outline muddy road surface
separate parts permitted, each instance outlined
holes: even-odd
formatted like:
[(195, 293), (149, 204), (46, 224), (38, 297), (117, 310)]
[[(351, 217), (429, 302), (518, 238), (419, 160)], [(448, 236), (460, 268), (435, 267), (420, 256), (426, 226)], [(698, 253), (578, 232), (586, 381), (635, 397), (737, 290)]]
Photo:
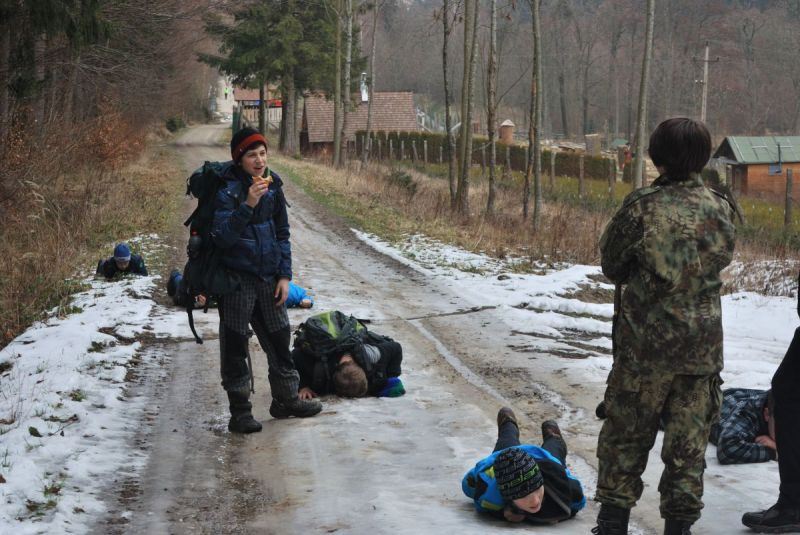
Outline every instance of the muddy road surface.
[[(515, 527), (478, 516), (459, 487), (463, 473), (491, 451), (496, 435), (495, 416), (500, 405), (512, 405), (521, 420), (523, 441), (540, 443), (539, 422), (552, 418), (559, 421), (569, 446), (568, 464), (581, 478), (590, 502), (574, 519), (556, 526), (526, 527), (540, 534), (587, 534), (594, 525), (595, 447), (600, 424), (593, 411), (603, 392), (603, 384), (583, 384), (567, 375), (564, 364), (570, 356), (519, 351), (526, 337), (494, 318), (492, 308), (480, 309), (460, 296), (457, 282), (438, 283), (359, 242), (349, 227), (287, 181), (295, 277), (300, 284), (313, 290), (317, 303), (313, 311), (339, 309), (373, 321), (370, 327), (403, 343), (403, 378), (408, 394), (396, 399), (375, 398), (356, 400), (323, 399), (324, 411), (312, 419), (273, 420), (268, 413), (270, 396), (264, 355), (254, 341), (251, 347), (255, 372), (254, 416), (264, 424), (263, 431), (246, 437), (227, 432), (227, 402), (219, 381), (216, 313), (196, 313), (206, 344), (192, 343), (187, 325), (186, 338), (159, 342), (169, 358), (136, 388), (152, 400), (136, 447), (148, 452), (149, 463), (136, 481), (121, 481), (109, 493), (112, 512), (95, 527), (97, 533), (418, 534), (478, 534)], [(219, 142), (225, 127), (209, 125), (188, 129), (175, 146), (188, 171), (205, 161), (229, 159), (228, 145)], [(648, 470), (648, 489), (633, 517), (645, 534), (661, 531), (656, 488), (660, 463), (654, 450)], [(181, 226), (171, 239), (181, 252), (186, 234)], [(291, 309), (292, 329), (310, 312)], [(695, 527), (695, 533), (719, 533), (709, 522)], [(280, 164), (269, 164), (280, 173)]]

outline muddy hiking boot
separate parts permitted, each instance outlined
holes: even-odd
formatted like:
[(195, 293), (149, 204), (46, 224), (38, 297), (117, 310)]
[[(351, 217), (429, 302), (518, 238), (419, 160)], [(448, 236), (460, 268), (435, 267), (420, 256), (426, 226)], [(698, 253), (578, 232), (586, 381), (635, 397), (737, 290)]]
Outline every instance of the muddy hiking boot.
[(557, 423), (553, 420), (545, 420), (541, 425), (542, 436), (543, 440), (545, 440), (551, 437), (556, 437), (561, 438), (561, 434), (560, 429)]
[(269, 409), (270, 414), (277, 419), (284, 419), (292, 416), (302, 418), (314, 416), (322, 410), (322, 405), (320, 401), (315, 399), (305, 400), (297, 398), (289, 401), (280, 401), (273, 399), (272, 403)]
[(262, 424), (252, 417), (252, 405), (249, 401), (249, 393), (245, 393), (234, 391), (227, 392), (230, 406), (231, 417), (228, 426), (228, 430), (233, 433), (238, 433), (247, 434), (262, 431)]
[(742, 518), (742, 523), (753, 530), (760, 533), (800, 533), (800, 509), (789, 507), (782, 507), (777, 504), (766, 510), (762, 511), (745, 513)]
[(618, 507), (602, 504), (597, 519), (597, 526), (592, 529), (591, 533), (595, 535), (627, 535), (630, 510)]
[(690, 529), (693, 523), (688, 521), (683, 520), (671, 519), (665, 519), (665, 524), (664, 535), (691, 535)]
[(596, 415), (598, 419), (605, 419), (607, 416), (606, 408), (606, 404), (605, 401), (601, 401), (597, 406), (595, 412)]
[(497, 418), (497, 423), (499, 429), (501, 427), (508, 421), (512, 422), (519, 430), (519, 425), (516, 417), (512, 409), (508, 407), (503, 407), (498, 411)]

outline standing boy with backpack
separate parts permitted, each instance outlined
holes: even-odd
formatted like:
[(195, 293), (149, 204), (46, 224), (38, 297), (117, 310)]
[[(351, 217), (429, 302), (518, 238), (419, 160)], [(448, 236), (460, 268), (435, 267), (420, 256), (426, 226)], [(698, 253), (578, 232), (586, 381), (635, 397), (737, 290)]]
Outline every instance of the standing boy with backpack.
[(299, 375), (292, 361), (289, 348), (291, 336), (285, 302), (288, 296), (288, 285), (291, 278), (291, 256), (289, 225), (281, 178), (266, 167), (267, 140), (254, 128), (244, 128), (234, 135), (230, 143), (232, 159), (231, 165), (224, 166), (221, 174), (225, 184), (216, 192), (211, 238), (213, 245), (219, 252), (219, 269), (226, 270), (238, 283), (233, 290), (219, 296), (221, 373), (223, 386), (229, 398), (231, 417), (228, 428), (231, 432), (248, 433), (260, 431), (262, 427), (252, 416), (249, 398), (251, 381), (248, 345), (251, 327), (267, 357), (272, 401), (269, 411), (274, 418), (308, 417), (319, 413), (323, 405), (317, 400), (301, 400), (298, 396)]

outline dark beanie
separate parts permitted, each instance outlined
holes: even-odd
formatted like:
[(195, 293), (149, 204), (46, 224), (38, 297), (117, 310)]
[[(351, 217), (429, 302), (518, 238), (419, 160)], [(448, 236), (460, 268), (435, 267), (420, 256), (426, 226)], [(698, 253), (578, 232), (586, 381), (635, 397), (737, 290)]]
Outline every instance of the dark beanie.
[(494, 472), (499, 491), (502, 497), (507, 500), (515, 500), (525, 497), (541, 487), (544, 483), (540, 468), (532, 456), (520, 448), (508, 448), (497, 456), (493, 464)]
[(262, 144), (266, 147), (268, 146), (267, 141), (259, 131), (250, 127), (245, 127), (234, 134), (231, 140), (230, 146), (232, 159), (237, 163), (241, 160), (242, 155), (256, 146)]

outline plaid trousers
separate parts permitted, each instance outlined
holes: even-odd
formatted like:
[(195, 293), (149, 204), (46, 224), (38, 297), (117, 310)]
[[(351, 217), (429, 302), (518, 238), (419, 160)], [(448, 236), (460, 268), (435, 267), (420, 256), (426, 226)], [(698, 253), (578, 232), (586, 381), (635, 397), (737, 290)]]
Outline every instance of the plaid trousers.
[(289, 328), (289, 320), (285, 305), (275, 307), (274, 291), (276, 286), (276, 280), (263, 281), (248, 275), (243, 275), (240, 288), (236, 292), (221, 297), (218, 306), (220, 317), (220, 365), (223, 388), (227, 391), (246, 391), (251, 380), (252, 374), (249, 368), (249, 339), (253, 331), (267, 356), (268, 368), (268, 376), (273, 398), (282, 401), (293, 400), (297, 395), (299, 376), (291, 357), (289, 347), (291, 335)]

